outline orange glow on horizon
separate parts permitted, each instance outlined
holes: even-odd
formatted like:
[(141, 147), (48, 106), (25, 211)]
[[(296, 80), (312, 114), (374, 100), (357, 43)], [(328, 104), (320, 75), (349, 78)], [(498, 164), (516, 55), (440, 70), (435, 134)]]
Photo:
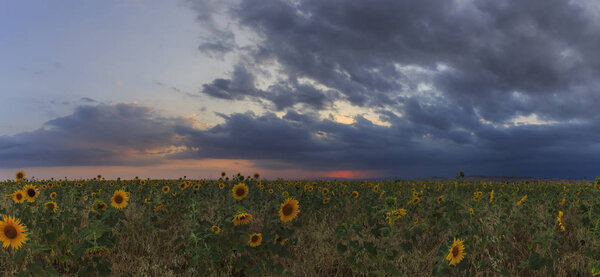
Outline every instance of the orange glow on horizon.
[(222, 171), (226, 172), (228, 177), (239, 172), (245, 176), (250, 176), (256, 172), (260, 173), (261, 178), (272, 179), (282, 178), (293, 179), (332, 178), (360, 179), (378, 177), (378, 172), (374, 171), (349, 170), (329, 171), (314, 171), (298, 169), (282, 169), (278, 170), (261, 168), (257, 167), (253, 161), (247, 160), (213, 159), (205, 159), (203, 160), (172, 160), (163, 164), (140, 166), (68, 166), (46, 167), (6, 168), (0, 168), (0, 179), (14, 179), (15, 173), (20, 170), (24, 170), (28, 178), (45, 179), (55, 178), (60, 179), (66, 177), (70, 179), (92, 178), (100, 174), (107, 179), (114, 179), (118, 178), (131, 179), (137, 176), (141, 178), (166, 179), (175, 179), (185, 176), (189, 179), (218, 179)]
[(361, 170), (340, 170), (336, 171), (333, 171), (325, 172), (321, 175), (322, 177), (333, 178), (355, 179), (361, 179), (377, 177), (377, 172), (375, 171)]

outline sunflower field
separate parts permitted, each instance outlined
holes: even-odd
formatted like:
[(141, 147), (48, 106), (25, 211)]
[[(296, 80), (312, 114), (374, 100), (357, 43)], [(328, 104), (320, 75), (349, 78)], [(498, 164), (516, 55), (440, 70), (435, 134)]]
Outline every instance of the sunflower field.
[(0, 239), (3, 247), (0, 251), (0, 272), (4, 275), (33, 276), (363, 276), (600, 276), (600, 182), (502, 181), (468, 181), (459, 175), (455, 180), (437, 181), (384, 180), (368, 181), (300, 180), (263, 180), (258, 173), (251, 176), (235, 175), (214, 180), (154, 180), (137, 178), (130, 180), (106, 180), (100, 176), (83, 180), (29, 180), (21, 170), (14, 178), (0, 183), (4, 197), (0, 202)]

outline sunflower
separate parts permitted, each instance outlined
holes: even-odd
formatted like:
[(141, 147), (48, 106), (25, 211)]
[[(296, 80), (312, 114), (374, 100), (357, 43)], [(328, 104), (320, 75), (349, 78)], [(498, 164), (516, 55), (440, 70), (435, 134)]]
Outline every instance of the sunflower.
[(122, 190), (116, 190), (113, 194), (112, 198), (111, 199), (111, 206), (112, 206), (118, 209), (122, 209), (128, 205), (128, 201), (130, 197), (129, 193)]
[(521, 205), (528, 197), (529, 196), (525, 195), (515, 204), (517, 205)]
[(273, 194), (274, 192), (274, 191), (271, 187), (270, 190), (269, 188), (267, 192), (270, 194)]
[(234, 216), (232, 222), (233, 220), (234, 225), (238, 226), (239, 225), (245, 225), (249, 223), (253, 218), (251, 214), (247, 213), (239, 213)]
[(150, 199), (149, 198), (145, 198), (144, 201), (146, 204), (150, 203)]
[(463, 246), (464, 241), (454, 238), (452, 247), (449, 250), (449, 252), (446, 258), (447, 261), (449, 261), (449, 264), (453, 266), (454, 265), (458, 264), (463, 259), (466, 254), (464, 251), (465, 249), (464, 244)]
[(165, 206), (162, 204), (160, 204), (154, 207), (154, 212), (158, 212), (165, 209)]
[(21, 223), (20, 219), (15, 219), (15, 217), (2, 215), (2, 221), (0, 221), (0, 240), (2, 243), (4, 248), (10, 247), (14, 250), (18, 249), (27, 241), (27, 235), (23, 232), (27, 232), (27, 227)]
[(294, 219), (300, 211), (298, 201), (292, 198), (287, 198), (281, 205), (279, 212), (281, 222), (288, 222)]
[(280, 237), (277, 235), (276, 236), (273, 243), (276, 244), (278, 243), (283, 246), (287, 242), (288, 238), (284, 238)]
[(221, 230), (218, 226), (214, 225), (211, 227), (211, 229), (215, 234), (219, 234), (221, 231)]
[(55, 201), (51, 201), (46, 203), (45, 202), (44, 207), (47, 209), (53, 212), (56, 212), (57, 208), (57, 203)]
[(180, 190), (184, 190), (187, 189), (188, 185), (187, 182), (184, 182), (180, 184), (179, 187)]
[(283, 196), (281, 197), (288, 197), (289, 195), (290, 194), (286, 191), (283, 191), (281, 195)]
[(443, 195), (437, 198), (437, 203), (439, 204), (444, 200), (444, 196)]
[(88, 196), (86, 194), (84, 197), (83, 195), (83, 200), (86, 201), (88, 200)]
[(98, 209), (99, 210), (105, 211), (107, 208), (107, 204), (101, 201), (96, 201), (92, 207), (92, 209), (95, 213)]
[(309, 192), (311, 192), (315, 189), (314, 188), (313, 186), (309, 186), (308, 189)]
[(490, 196), (489, 203), (492, 203), (494, 198), (494, 191), (493, 189), (490, 193)]
[(411, 201), (409, 201), (410, 204), (417, 205), (420, 201), (421, 199), (418, 197), (413, 198)]
[(260, 174), (257, 172), (253, 174), (253, 178), (258, 180), (260, 178)]
[(169, 193), (170, 189), (170, 187), (166, 185), (162, 187), (162, 192), (166, 194), (167, 193)]
[(17, 203), (21, 203), (25, 201), (26, 197), (25, 198), (25, 193), (21, 190), (16, 190), (12, 195), (12, 199)]
[(329, 189), (327, 188), (323, 188), (322, 191), (322, 195), (327, 195), (329, 193)]
[(392, 212), (392, 213), (396, 218), (397, 219), (398, 219), (406, 215), (407, 213), (406, 209), (400, 208), (401, 209), (397, 209)]
[(39, 195), (40, 192), (38, 188), (34, 185), (26, 185), (23, 189), (23, 190), (25, 193), (26, 200), (31, 203), (35, 202), (35, 200)]
[(221, 189), (221, 190), (225, 188), (225, 184), (224, 183), (220, 183), (219, 185), (219, 189)]
[(564, 223), (563, 218), (564, 213), (561, 211), (559, 211), (557, 219), (558, 222), (561, 230), (564, 231), (566, 230), (565, 227)]
[(194, 190), (198, 191), (200, 188), (200, 184), (195, 184), (193, 187)]
[(21, 170), (17, 172), (15, 176), (16, 176), (16, 181), (18, 182), (22, 181), (25, 177), (26, 175), (24, 171), (22, 170)]
[(221, 172), (221, 177), (225, 177), (226, 173), (227, 172), (222, 171), (224, 172)]
[(359, 195), (358, 191), (354, 191), (353, 190), (352, 195), (354, 198), (358, 198), (359, 196)]
[(330, 198), (326, 198), (322, 200), (323, 205), (324, 204), (328, 204), (329, 203), (331, 199)]
[(378, 193), (379, 189), (379, 184), (377, 185), (375, 185), (372, 189), (373, 192)]
[(262, 241), (262, 234), (260, 233), (253, 233), (255, 234), (251, 234), (248, 243), (251, 247), (256, 247), (260, 245)]
[(232, 192), (233, 197), (238, 200), (242, 200), (244, 198), (248, 195), (249, 190), (247, 185), (243, 183), (239, 183), (233, 187)]
[(470, 215), (474, 215), (474, 209), (473, 208), (469, 208), (469, 213)]

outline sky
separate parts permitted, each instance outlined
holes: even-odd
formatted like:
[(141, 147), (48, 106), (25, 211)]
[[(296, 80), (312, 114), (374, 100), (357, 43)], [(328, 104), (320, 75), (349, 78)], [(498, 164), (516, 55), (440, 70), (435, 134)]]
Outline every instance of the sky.
[(463, 170), (467, 175), (576, 178), (597, 176), (600, 168), (600, 51), (600, 3), (592, 0), (569, 1), (467, 0), (429, 1), (395, 0), (283, 0), (184, 0), (170, 1), (130, 0), (86, 1), (76, 0), (54, 1), (0, 1), (0, 178), (13, 178), (17, 169), (37, 178), (85, 178), (101, 174), (108, 178), (140, 176), (154, 178), (217, 178), (221, 171), (249, 175), (259, 171), (265, 178), (405, 178), (449, 176)]

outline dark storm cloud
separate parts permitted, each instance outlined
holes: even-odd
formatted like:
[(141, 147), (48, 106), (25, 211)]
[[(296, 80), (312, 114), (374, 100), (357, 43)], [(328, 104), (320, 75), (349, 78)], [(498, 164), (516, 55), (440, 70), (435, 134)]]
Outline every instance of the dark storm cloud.
[(272, 169), (337, 170), (374, 170), (385, 176), (415, 177), (428, 176), (451, 176), (461, 170), (475, 174), (526, 176), (569, 177), (593, 176), (600, 158), (600, 123), (559, 124), (550, 126), (517, 126), (509, 128), (496, 128), (486, 125), (471, 131), (446, 127), (452, 123), (435, 121), (414, 123), (412, 118), (399, 117), (392, 113), (380, 111), (380, 120), (387, 122), (389, 126), (377, 125), (358, 115), (353, 124), (344, 124), (321, 118), (312, 113), (301, 113), (291, 110), (281, 117), (269, 112), (260, 116), (252, 113), (237, 113), (221, 116), (225, 122), (204, 130), (193, 128), (194, 124), (186, 118), (162, 117), (150, 108), (130, 104), (83, 106), (70, 115), (52, 120), (36, 131), (0, 137), (0, 167), (91, 165), (142, 165), (156, 163), (167, 163), (173, 159), (248, 159), (260, 167)]
[[(496, 123), (505, 122), (518, 115), (538, 114), (542, 118), (562, 120), (587, 118), (600, 102), (597, 79), (600, 60), (596, 50), (600, 43), (600, 29), (593, 2), (552, 0), (548, 1), (505, 1), (485, 0), (463, 1), (392, 1), (386, 0), (364, 1), (324, 1), (312, 0), (290, 1), (270, 1), (248, 0), (231, 6), (227, 14), (235, 24), (258, 35), (260, 41), (254, 48), (239, 51), (244, 58), (242, 64), (252, 64), (253, 69), (277, 63), (281, 68), (277, 83), (296, 84), (300, 78), (308, 78), (337, 92), (328, 96), (326, 101), (303, 101), (302, 97), (290, 96), (300, 89), (292, 84), (284, 93), (274, 87), (256, 94), (256, 87), (227, 86), (228, 82), (237, 83), (235, 71), (232, 77), (214, 80), (221, 85), (219, 91), (204, 88), (203, 92), (218, 97), (239, 100), (251, 95), (272, 102), (279, 110), (301, 102), (315, 109), (325, 109), (335, 99), (345, 100), (357, 106), (374, 107), (391, 107), (403, 113), (402, 99), (407, 97), (419, 102), (428, 102), (429, 98), (413, 94), (419, 82), (430, 82), (445, 101), (470, 112), (469, 116), (478, 117)], [(409, 74), (410, 67), (427, 71), (419, 75)], [(318, 100), (323, 97), (320, 92), (312, 91), (310, 97)], [(579, 97), (587, 101), (575, 101)]]
[(127, 104), (112, 105), (82, 106), (77, 108), (73, 114), (48, 121), (40, 129), (11, 136), (0, 136), (0, 166), (5, 167), (32, 166), (92, 165), (145, 164), (158, 161), (145, 160), (143, 156), (153, 149), (171, 145), (177, 145), (174, 132), (173, 119), (167, 121), (155, 115), (150, 108)]

